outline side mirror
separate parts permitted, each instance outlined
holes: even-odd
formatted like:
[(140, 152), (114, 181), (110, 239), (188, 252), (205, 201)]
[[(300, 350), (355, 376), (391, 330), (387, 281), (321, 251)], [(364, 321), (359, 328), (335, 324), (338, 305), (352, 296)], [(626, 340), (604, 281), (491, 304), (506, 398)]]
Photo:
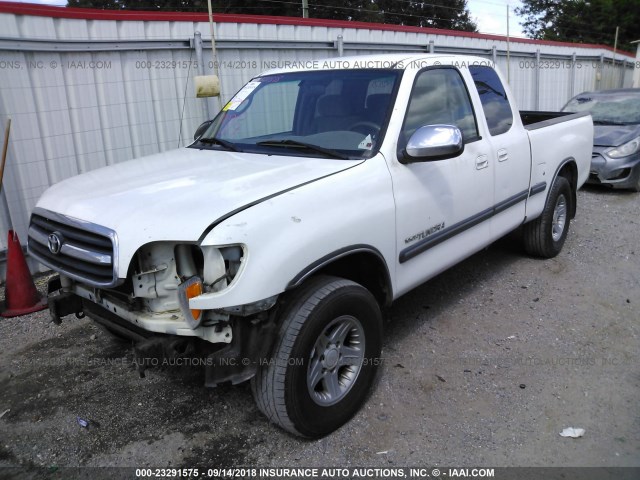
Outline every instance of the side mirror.
[(404, 151), (404, 159), (403, 163), (422, 162), (440, 160), (456, 156), (463, 152), (464, 148), (462, 133), (457, 127), (450, 125), (429, 125), (418, 128), (410, 138)]
[(199, 139), (205, 132), (213, 122), (213, 120), (208, 120), (201, 124), (196, 130), (193, 137), (194, 141)]

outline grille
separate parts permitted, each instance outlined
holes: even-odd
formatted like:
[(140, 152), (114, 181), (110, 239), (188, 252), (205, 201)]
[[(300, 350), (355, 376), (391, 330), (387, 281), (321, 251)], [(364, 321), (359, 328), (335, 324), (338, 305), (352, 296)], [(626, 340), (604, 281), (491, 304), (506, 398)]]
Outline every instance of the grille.
[(78, 280), (97, 286), (113, 286), (115, 281), (113, 258), (113, 243), (109, 236), (93, 232), (73, 225), (34, 214), (29, 228), (28, 243), (29, 252), (42, 263), (51, 268)]

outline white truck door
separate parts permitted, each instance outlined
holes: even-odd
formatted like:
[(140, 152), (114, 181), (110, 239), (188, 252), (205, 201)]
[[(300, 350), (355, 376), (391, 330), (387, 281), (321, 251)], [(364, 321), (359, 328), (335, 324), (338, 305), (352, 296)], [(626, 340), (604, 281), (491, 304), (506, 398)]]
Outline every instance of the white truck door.
[(492, 146), (493, 156), (491, 160), (495, 167), (493, 171), (495, 178), (495, 214), (492, 220), (492, 235), (497, 238), (509, 232), (522, 223), (525, 217), (526, 200), (529, 194), (531, 163), (531, 154), (528, 137), (517, 111), (512, 108), (513, 102), (510, 102), (508, 93), (496, 71), (489, 66), (470, 66), (469, 70), (479, 95), (488, 132), (482, 134)]
[[(421, 71), (416, 75), (398, 142), (397, 162), (390, 162), (396, 208), (397, 252), (397, 294), (402, 294), (490, 243), (491, 239), (490, 221), (494, 197), (494, 167), (490, 143), (480, 138), (471, 101), (460, 72), (454, 67), (433, 67)], [(456, 125), (463, 133), (464, 151), (455, 157), (441, 160), (407, 163), (403, 152), (410, 137), (419, 127), (436, 124)]]

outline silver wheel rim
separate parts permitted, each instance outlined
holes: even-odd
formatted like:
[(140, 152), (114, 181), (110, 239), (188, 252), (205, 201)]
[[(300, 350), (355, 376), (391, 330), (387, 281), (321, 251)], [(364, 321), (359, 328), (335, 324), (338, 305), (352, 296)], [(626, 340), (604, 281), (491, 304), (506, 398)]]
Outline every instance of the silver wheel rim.
[(555, 242), (559, 241), (564, 231), (567, 217), (567, 204), (566, 199), (564, 195), (560, 195), (557, 200), (553, 214), (552, 229), (552, 237)]
[(352, 316), (341, 316), (330, 322), (317, 339), (311, 353), (309, 365), (307, 372), (307, 385), (310, 396), (318, 404), (322, 406), (329, 406), (337, 403), (347, 395), (355, 383), (363, 365), (365, 345), (365, 337), (363, 328), (359, 320)]

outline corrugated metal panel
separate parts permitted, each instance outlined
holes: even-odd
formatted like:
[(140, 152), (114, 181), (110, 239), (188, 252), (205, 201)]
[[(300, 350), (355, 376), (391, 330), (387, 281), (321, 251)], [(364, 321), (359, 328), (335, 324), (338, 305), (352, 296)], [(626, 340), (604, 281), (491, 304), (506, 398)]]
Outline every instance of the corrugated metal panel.
[[(188, 142), (198, 125), (205, 120), (205, 103), (211, 112), (218, 111), (219, 99), (195, 99), (192, 78), (196, 73), (195, 52), (184, 43), (181, 48), (69, 52), (61, 51), (26, 51), (23, 47), (2, 51), (2, 81), (0, 85), (0, 122), (12, 117), (13, 124), (4, 187), (11, 218), (0, 218), (0, 251), (6, 248), (6, 233), (11, 222), (21, 238), (25, 240), (29, 215), (42, 192), (49, 186), (70, 176), (137, 157), (175, 148)], [(506, 76), (506, 41), (494, 38), (449, 36), (441, 34), (345, 27), (246, 23), (216, 23), (223, 104), (252, 77), (266, 69), (293, 61), (314, 60), (337, 56), (337, 37), (342, 36), (346, 55), (388, 52), (404, 48), (427, 51), (432, 41), (437, 52), (456, 51), (492, 58), (492, 48), (498, 50), (498, 65)], [(619, 87), (623, 79), (623, 68), (610, 66), (601, 70), (601, 81), (596, 78), (600, 54), (609, 55), (608, 51), (584, 47), (512, 43), (509, 70), (510, 85), (522, 109), (535, 109), (535, 51), (540, 49), (544, 61), (562, 57), (565, 61), (575, 54), (585, 66), (571, 76), (570, 69), (540, 68), (540, 110), (557, 110), (566, 102), (571, 93), (589, 89)], [(188, 42), (198, 30), (206, 41), (211, 37), (208, 23), (188, 21), (133, 21), (55, 18), (0, 13), (0, 27), (3, 37), (19, 40), (80, 41), (93, 48), (98, 41), (178, 40)], [(213, 71), (211, 49), (204, 49), (205, 74)], [(627, 64), (626, 73), (630, 84), (632, 71)]]

